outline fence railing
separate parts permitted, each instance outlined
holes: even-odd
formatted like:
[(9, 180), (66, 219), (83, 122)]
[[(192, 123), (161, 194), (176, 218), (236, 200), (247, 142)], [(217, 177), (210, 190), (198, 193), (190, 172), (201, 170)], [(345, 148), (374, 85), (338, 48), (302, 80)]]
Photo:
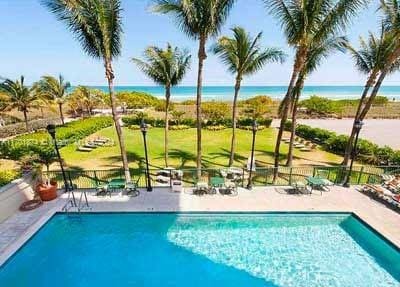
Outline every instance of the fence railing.
[[(336, 184), (341, 184), (349, 170), (343, 166), (302, 166), (300, 167), (279, 167), (276, 179), (274, 183), (274, 167), (258, 168), (252, 173), (252, 184), (255, 186), (284, 186), (291, 185), (296, 182), (305, 182), (307, 177), (312, 176), (317, 176), (327, 179)], [(123, 169), (113, 169), (109, 170), (66, 170), (66, 177), (70, 185), (77, 189), (91, 189), (102, 183), (106, 183), (114, 178), (124, 178), (124, 173)], [(388, 174), (396, 172), (400, 173), (400, 166), (355, 166), (352, 171), (350, 178), (350, 184), (357, 184), (375, 183), (380, 182), (382, 174)], [(181, 179), (185, 187), (194, 187), (198, 181), (209, 182), (211, 177), (220, 176), (226, 172), (226, 168), (218, 169), (202, 169), (201, 177), (197, 178), (197, 169), (183, 169)], [(171, 182), (168, 180), (161, 180), (160, 172), (165, 173), (171, 173), (164, 178), (172, 178), (172, 171), (166, 171), (161, 169), (155, 170), (150, 170), (152, 187), (170, 187)], [(132, 181), (137, 182), (139, 188), (146, 188), (146, 179), (145, 170), (139, 169), (130, 169)], [(249, 173), (246, 169), (236, 168), (236, 171), (240, 171), (240, 176), (238, 176), (236, 181), (239, 186), (246, 186), (249, 179)], [(44, 172), (44, 177), (58, 181), (58, 186), (64, 185), (61, 171)]]

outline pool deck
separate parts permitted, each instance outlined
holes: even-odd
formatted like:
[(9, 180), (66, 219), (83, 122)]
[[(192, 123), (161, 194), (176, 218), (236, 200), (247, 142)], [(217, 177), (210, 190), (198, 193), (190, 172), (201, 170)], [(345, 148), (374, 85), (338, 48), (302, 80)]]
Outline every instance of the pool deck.
[[(286, 212), (353, 212), (372, 227), (400, 248), (400, 215), (381, 204), (360, 193), (353, 188), (348, 189), (334, 186), (330, 192), (325, 192), (321, 195), (319, 191), (314, 191), (313, 195), (297, 195), (287, 194), (284, 187), (257, 187), (250, 191), (240, 188), (238, 196), (234, 197), (217, 195), (196, 196), (186, 193), (173, 193), (164, 188), (156, 189), (152, 192), (141, 191), (139, 197), (132, 197), (116, 195), (104, 197), (88, 196), (92, 212), (187, 212), (193, 211), (202, 212), (271, 212), (275, 211)], [(13, 254), (52, 216), (61, 210), (67, 200), (64, 196), (54, 201), (46, 203), (37, 210), (23, 213), (19, 212), (0, 224), (0, 266)]]

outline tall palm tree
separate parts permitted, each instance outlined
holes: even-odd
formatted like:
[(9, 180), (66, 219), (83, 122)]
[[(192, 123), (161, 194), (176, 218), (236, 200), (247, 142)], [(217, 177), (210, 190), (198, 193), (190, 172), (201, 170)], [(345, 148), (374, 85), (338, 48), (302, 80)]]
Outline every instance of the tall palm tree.
[(190, 67), (191, 56), (187, 52), (176, 47), (174, 48), (169, 43), (165, 49), (151, 46), (146, 49), (144, 53), (144, 60), (133, 58), (132, 61), (150, 78), (156, 83), (165, 87), (165, 96), (166, 100), (165, 111), (165, 121), (164, 144), (164, 152), (165, 166), (168, 167), (168, 149), (169, 111), (171, 92), (171, 88), (179, 84), (183, 79), (183, 78)]
[(122, 9), (120, 0), (77, 0), (73, 1), (59, 0), (41, 0), (44, 4), (51, 12), (55, 14), (58, 20), (64, 22), (80, 43), (85, 53), (92, 57), (103, 61), (106, 76), (108, 83), (111, 106), (113, 117), (118, 138), (125, 176), (127, 182), (131, 181), (126, 150), (124, 142), (123, 134), (116, 108), (116, 100), (114, 90), (114, 81), (115, 77), (112, 64), (114, 59), (121, 54), (121, 46), (122, 24), (121, 15)]
[(278, 173), (280, 150), (280, 146), (286, 120), (287, 120), (290, 107), (292, 104), (295, 85), (306, 63), (310, 47), (318, 45), (328, 38), (334, 36), (339, 32), (344, 30), (359, 9), (367, 4), (368, 0), (321, 0), (317, 1), (313, 0), (296, 1), (290, 0), (263, 0), (271, 14), (278, 18), (284, 31), (288, 44), (294, 48), (295, 52), (293, 68), (287, 91), (281, 105), (280, 113), (281, 121), (277, 138), (274, 155), (274, 181), (276, 180)]
[(63, 125), (65, 124), (64, 119), (63, 109), (63, 105), (68, 97), (68, 90), (72, 85), (67, 81), (65, 81), (62, 75), (59, 75), (58, 78), (51, 76), (43, 76), (40, 81), (37, 82), (34, 86), (41, 98), (51, 100), (55, 102), (58, 106), (61, 121)]
[(299, 74), (299, 76), (295, 85), (294, 91), (292, 99), (292, 107), (291, 105), (292, 112), (291, 119), (292, 123), (291, 128), (291, 132), (288, 155), (286, 166), (292, 166), (293, 158), (293, 153), (295, 134), (296, 127), (297, 121), (297, 116), (298, 106), (302, 91), (305, 81), (309, 75), (315, 71), (321, 65), (322, 61), (335, 51), (340, 50), (338, 51), (344, 52), (347, 44), (347, 39), (344, 37), (332, 37), (327, 39), (323, 42), (309, 48), (309, 51), (307, 59), (306, 64), (303, 69)]
[(278, 62), (282, 63), (285, 59), (285, 55), (282, 50), (275, 48), (262, 48), (260, 44), (262, 33), (258, 33), (256, 37), (252, 38), (242, 27), (234, 27), (232, 30), (234, 35), (233, 38), (225, 37), (221, 37), (216, 44), (212, 47), (212, 51), (219, 56), (223, 63), (228, 66), (228, 70), (236, 76), (232, 113), (232, 133), (229, 166), (232, 166), (234, 159), (236, 140), (237, 110), (237, 101), (239, 94), (243, 77), (257, 72), (263, 68), (268, 62)]
[(376, 96), (383, 81), (387, 75), (398, 70), (399, 64), (399, 55), (393, 63), (392, 57), (399, 45), (397, 40), (395, 34), (388, 32), (383, 28), (379, 37), (370, 32), (367, 40), (360, 38), (360, 48), (357, 49), (350, 45), (346, 45), (355, 63), (356, 68), (362, 73), (368, 75), (363, 93), (362, 93), (354, 119), (353, 127), (346, 147), (344, 158), (343, 165), (347, 165), (349, 161), (356, 132), (355, 122), (364, 120)]
[(197, 84), (196, 107), (197, 133), (197, 156), (196, 160), (197, 170), (197, 177), (201, 177), (202, 142), (201, 124), (202, 118), (201, 108), (202, 94), (203, 68), (204, 62), (207, 57), (206, 50), (206, 44), (210, 37), (217, 36), (228, 16), (231, 9), (236, 0), (155, 0), (154, 12), (172, 15), (180, 28), (186, 34), (199, 42), (198, 55), (198, 71)]
[(34, 91), (32, 87), (25, 86), (24, 80), (24, 76), (21, 76), (19, 80), (14, 81), (9, 79), (5, 79), (0, 85), (0, 93), (6, 96), (7, 106), (3, 108), (6, 110), (17, 109), (23, 113), (25, 123), (27, 132), (28, 130), (29, 132), (28, 113), (30, 109), (36, 107), (37, 94)]

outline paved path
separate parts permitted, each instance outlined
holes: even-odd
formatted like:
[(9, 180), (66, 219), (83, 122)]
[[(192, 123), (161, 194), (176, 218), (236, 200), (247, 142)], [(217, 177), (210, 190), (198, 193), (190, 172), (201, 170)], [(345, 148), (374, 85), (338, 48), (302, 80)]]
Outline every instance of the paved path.
[[(333, 187), (331, 192), (320, 193), (316, 192), (312, 195), (288, 195), (283, 187), (258, 187), (251, 191), (244, 189), (239, 189), (239, 195), (235, 197), (217, 195), (200, 197), (185, 193), (172, 193), (167, 189), (156, 189), (150, 193), (142, 191), (139, 197), (131, 198), (131, 197), (115, 195), (111, 197), (104, 197), (88, 196), (93, 212), (108, 211), (143, 211), (147, 212), (164, 211), (237, 211), (249, 212), (254, 211), (335, 211), (354, 212), (365, 221), (395, 244), (400, 247), (400, 215), (381, 204), (360, 193), (354, 189), (347, 189), (340, 187)], [(0, 224), (0, 265), (43, 225), (56, 211), (60, 211), (64, 203), (64, 198), (46, 204), (35, 211), (23, 213), (19, 212), (4, 222)]]
[[(387, 145), (395, 149), (400, 149), (400, 120), (382, 119), (367, 119), (363, 128), (360, 135), (361, 138), (367, 139), (381, 146)], [(340, 134), (350, 134), (351, 128), (353, 123), (353, 119), (300, 119), (299, 123), (334, 131)], [(274, 121), (272, 126), (277, 127), (280, 121)]]

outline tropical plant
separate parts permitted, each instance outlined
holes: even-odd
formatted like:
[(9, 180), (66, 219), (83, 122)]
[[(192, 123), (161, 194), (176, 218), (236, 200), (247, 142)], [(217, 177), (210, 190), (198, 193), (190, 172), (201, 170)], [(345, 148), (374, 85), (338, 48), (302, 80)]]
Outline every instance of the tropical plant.
[(33, 85), (34, 88), (40, 98), (53, 101), (58, 105), (60, 117), (62, 124), (65, 124), (63, 110), (63, 105), (65, 102), (68, 95), (67, 91), (71, 86), (70, 82), (65, 81), (62, 75), (59, 75), (58, 78), (51, 76), (43, 76), (40, 81), (39, 81)]
[(9, 79), (5, 79), (0, 85), (0, 91), (6, 98), (7, 106), (3, 107), (5, 111), (6, 110), (17, 109), (23, 113), (26, 129), (29, 132), (28, 116), (27, 116), (30, 109), (36, 107), (37, 96), (32, 87), (25, 86), (24, 80), (24, 76), (21, 76), (19, 80), (14, 81)]
[(380, 10), (383, 15), (382, 24), (382, 31), (379, 38), (370, 33), (368, 41), (361, 39), (359, 51), (350, 46), (348, 47), (355, 61), (356, 67), (362, 72), (369, 75), (365, 87), (358, 106), (351, 133), (346, 148), (343, 164), (347, 165), (349, 161), (356, 132), (356, 122), (363, 120), (369, 111), (375, 99), (386, 76), (398, 69), (400, 54), (400, 2), (397, 0), (381, 0)]
[(361, 7), (365, 6), (368, 0), (322, 0), (318, 1), (312, 0), (297, 1), (289, 0), (263, 0), (271, 14), (278, 18), (284, 31), (288, 44), (295, 49), (293, 69), (286, 94), (282, 102), (280, 112), (281, 122), (277, 138), (274, 155), (275, 158), (274, 163), (275, 168), (274, 177), (274, 182), (277, 178), (280, 155), (280, 146), (286, 120), (294, 97), (295, 87), (301, 72), (306, 64), (310, 48), (317, 46), (328, 38), (333, 37), (339, 32), (344, 30)]
[(293, 94), (291, 98), (291, 106), (292, 112), (291, 119), (292, 123), (288, 154), (286, 166), (292, 166), (295, 134), (295, 129), (297, 122), (297, 117), (298, 105), (306, 78), (319, 67), (323, 60), (335, 51), (338, 50), (344, 53), (344, 48), (347, 44), (347, 39), (344, 37), (330, 37), (321, 42), (312, 42), (308, 48), (308, 53), (307, 58), (305, 64), (299, 74), (294, 90)]
[(201, 175), (202, 153), (202, 136), (201, 132), (202, 120), (201, 106), (202, 98), (203, 65), (207, 57), (206, 50), (206, 44), (210, 37), (217, 36), (228, 16), (230, 11), (236, 0), (155, 0), (154, 12), (166, 14), (171, 14), (181, 30), (190, 37), (198, 41), (199, 45), (198, 52), (198, 68), (196, 106), (197, 134), (197, 155), (196, 159), (197, 171), (197, 176), (199, 179)]
[(68, 98), (68, 102), (71, 108), (76, 108), (73, 110), (79, 109), (83, 112), (84, 110), (90, 116), (91, 116), (95, 107), (99, 105), (103, 104), (103, 94), (100, 90), (92, 89), (86, 86), (77, 86)]
[(233, 38), (225, 37), (221, 37), (213, 47), (212, 50), (228, 68), (228, 71), (235, 75), (235, 88), (232, 109), (232, 131), (231, 146), (229, 162), (229, 166), (232, 166), (234, 159), (236, 143), (237, 108), (237, 102), (243, 77), (254, 74), (261, 70), (268, 62), (278, 62), (283, 63), (285, 59), (285, 55), (282, 50), (275, 48), (262, 48), (260, 44), (262, 32), (258, 33), (256, 37), (252, 38), (242, 27), (235, 27), (232, 29), (233, 33)]
[(112, 63), (115, 58), (120, 55), (121, 51), (122, 22), (121, 15), (122, 9), (120, 0), (96, 0), (76, 1), (54, 0), (42, 0), (44, 4), (51, 12), (55, 14), (58, 20), (64, 22), (77, 39), (81, 44), (84, 52), (88, 55), (96, 59), (102, 60), (105, 68), (105, 74), (108, 82), (110, 102), (121, 154), (125, 176), (127, 182), (131, 181), (127, 156), (124, 141), (123, 134), (116, 108), (116, 102), (114, 90), (114, 82), (115, 76)]
[(171, 112), (172, 117), (176, 125), (180, 125), (180, 123), (182, 119), (185, 114), (185, 113), (186, 112), (182, 111), (175, 110)]
[(168, 43), (166, 49), (164, 49), (153, 46), (147, 48), (144, 53), (144, 60), (133, 58), (132, 61), (138, 66), (140, 70), (155, 82), (156, 84), (163, 85), (165, 89), (165, 117), (164, 152), (165, 166), (168, 167), (168, 141), (169, 119), (169, 113), (171, 93), (171, 88), (179, 84), (183, 79), (190, 67), (190, 63), (191, 57), (187, 51), (174, 47), (169, 44)]

